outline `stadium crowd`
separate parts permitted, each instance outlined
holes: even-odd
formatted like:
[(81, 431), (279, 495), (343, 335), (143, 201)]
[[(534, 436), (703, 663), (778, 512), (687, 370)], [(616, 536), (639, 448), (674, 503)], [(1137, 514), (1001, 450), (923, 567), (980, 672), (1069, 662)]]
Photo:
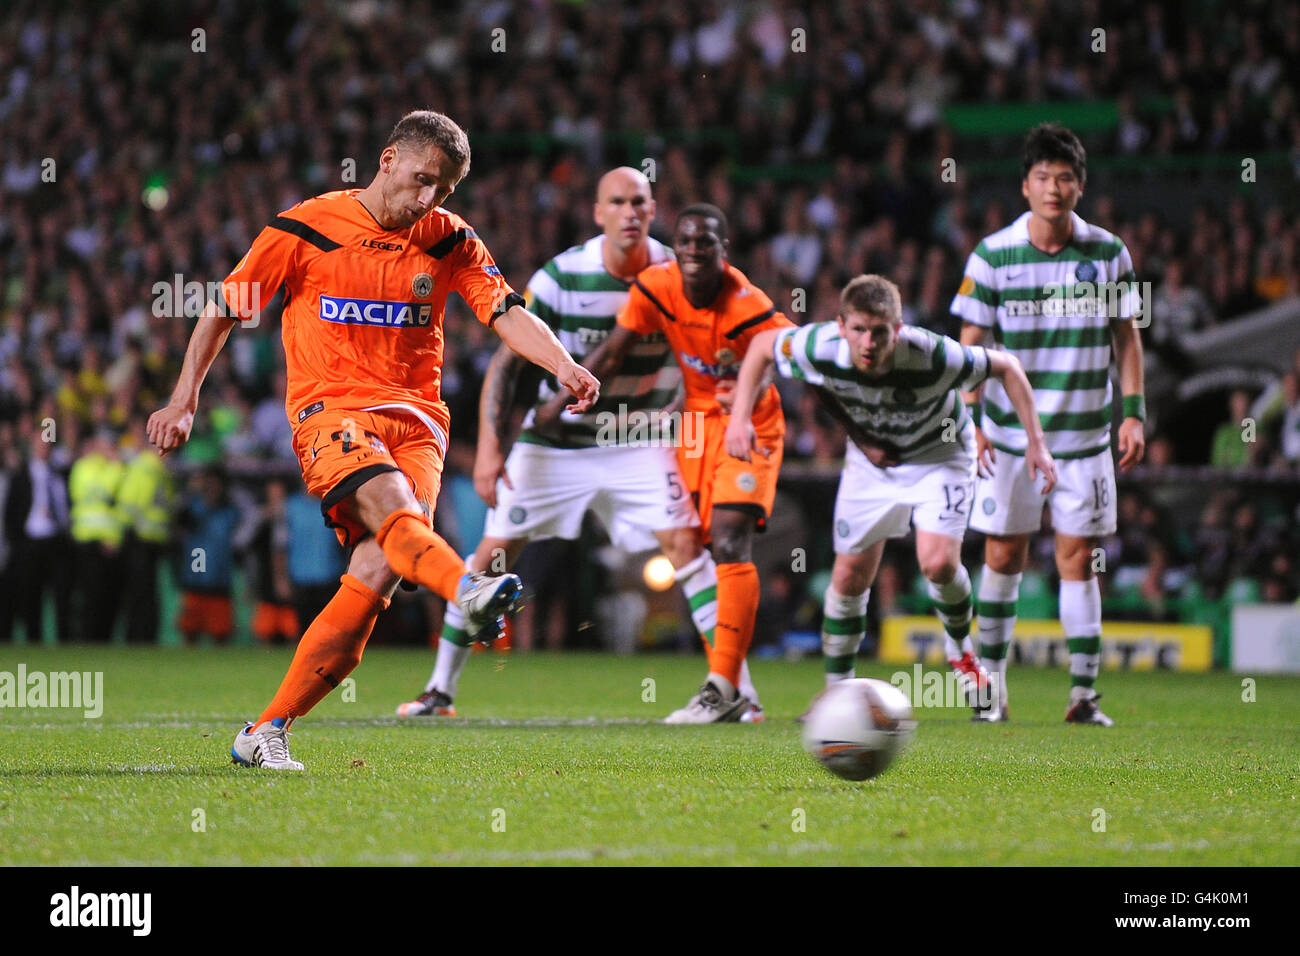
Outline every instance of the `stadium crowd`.
[[(258, 557), (245, 571), (268, 607), (288, 608), (322, 579), (294, 578), (294, 568), (329, 566), (329, 536), (291, 484), (229, 488), (223, 470), (297, 475), (285, 417), (276, 301), (254, 328), (240, 329), (211, 372), (193, 437), (170, 472), (142, 454), (145, 417), (166, 399), (202, 298), (175, 291), (222, 278), (274, 214), (308, 195), (367, 182), (380, 142), (406, 107), (434, 105), (466, 126), (475, 148), (473, 169), (451, 204), (486, 238), (507, 278), (519, 289), (548, 257), (589, 235), (594, 180), (609, 165), (653, 161), (659, 236), (684, 204), (705, 198), (731, 213), (733, 260), (796, 319), (833, 318), (841, 284), (862, 271), (886, 274), (903, 288), (907, 321), (955, 334), (948, 306), (974, 243), (1020, 213), (971, 177), (942, 182), (941, 161), (981, 147), (944, 124), (949, 104), (1114, 101), (1117, 119), (1108, 133), (1083, 136), (1092, 158), (1287, 153), (1300, 177), (1300, 7), (1277, 0), (1240, 9), (1231, 4), (954, 2), (665, 4), (480, 3), (437, 6), (385, 0), (355, 4), (200, 2), (178, 9), (149, 1), (49, 5), (21, 0), (0, 13), (0, 119), (8, 134), (0, 143), (0, 497), (6, 505), (0, 552), (0, 641), (48, 587), (67, 612), (59, 637), (104, 640), (118, 598), (134, 615), (125, 628), (133, 640), (156, 640), (155, 568), (164, 555), (176, 560), (183, 632), (220, 634), (231, 566)], [(1150, 360), (1184, 368), (1183, 337), (1300, 292), (1300, 216), (1236, 191), (1224, 202), (1202, 186), (1179, 218), (1089, 191), (1081, 212), (1128, 242), (1139, 277), (1155, 284)], [(1113, 552), (1131, 611), (1160, 616), (1190, 580), (1215, 597), (1248, 580), (1268, 599), (1295, 600), (1300, 523), (1283, 505), (1224, 489), (1188, 520), (1151, 486), (1125, 491)], [(443, 392), (453, 419), (446, 522), (473, 526), (462, 476), (472, 460), (479, 386), (497, 340), (462, 307), (449, 309)], [(1221, 468), (1300, 466), (1300, 363), (1272, 389), (1257, 441), (1232, 440), (1253, 394), (1234, 396), (1208, 463)], [(808, 394), (787, 390), (788, 458), (828, 463), (842, 454), (843, 437)], [(1192, 461), (1159, 433), (1150, 436), (1152, 465)], [(187, 590), (184, 574), (198, 548), (213, 568)], [(285, 536), (289, 513), (312, 518)]]

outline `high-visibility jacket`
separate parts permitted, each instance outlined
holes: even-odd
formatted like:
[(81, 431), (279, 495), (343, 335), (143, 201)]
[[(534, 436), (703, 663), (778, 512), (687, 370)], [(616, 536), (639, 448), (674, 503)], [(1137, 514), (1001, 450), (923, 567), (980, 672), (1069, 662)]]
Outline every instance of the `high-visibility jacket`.
[(116, 547), (122, 543), (123, 523), (114, 501), (123, 476), (123, 465), (98, 453), (91, 453), (77, 460), (72, 467), (69, 477), (69, 495), (71, 506), (71, 535), (76, 542), (98, 542)]
[(144, 542), (164, 545), (169, 539), (176, 495), (174, 481), (162, 458), (148, 450), (142, 450), (126, 465), (116, 499), (122, 524)]

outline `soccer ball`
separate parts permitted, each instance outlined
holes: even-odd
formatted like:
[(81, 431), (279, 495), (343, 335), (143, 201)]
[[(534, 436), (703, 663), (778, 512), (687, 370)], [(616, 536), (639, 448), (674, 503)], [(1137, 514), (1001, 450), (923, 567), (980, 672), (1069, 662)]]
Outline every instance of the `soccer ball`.
[(842, 778), (857, 781), (868, 779), (882, 773), (910, 741), (917, 727), (906, 694), (894, 686), (879, 679), (848, 679), (831, 685), (813, 702), (803, 725), (803, 746), (830, 772)]

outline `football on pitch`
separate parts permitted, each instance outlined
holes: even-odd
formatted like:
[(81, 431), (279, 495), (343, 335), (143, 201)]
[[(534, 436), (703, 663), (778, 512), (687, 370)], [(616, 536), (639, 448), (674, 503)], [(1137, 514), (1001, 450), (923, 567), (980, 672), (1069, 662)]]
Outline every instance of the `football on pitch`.
[(916, 727), (910, 702), (900, 689), (880, 679), (849, 679), (832, 685), (815, 699), (803, 723), (803, 742), (805, 747), (828, 771), (842, 778), (857, 781), (868, 779), (882, 773), (911, 740)]

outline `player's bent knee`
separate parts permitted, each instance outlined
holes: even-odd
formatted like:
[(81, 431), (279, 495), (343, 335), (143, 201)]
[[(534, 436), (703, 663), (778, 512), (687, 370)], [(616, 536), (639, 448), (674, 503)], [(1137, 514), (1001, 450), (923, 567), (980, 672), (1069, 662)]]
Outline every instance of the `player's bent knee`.
[(1028, 538), (1019, 536), (1011, 537), (1001, 537), (989, 535), (986, 540), (985, 559), (987, 564), (992, 570), (1002, 574), (1015, 574), (1023, 572), (1027, 560)]
[(852, 570), (850, 571), (836, 572), (832, 573), (831, 586), (836, 593), (847, 596), (856, 596), (864, 593), (871, 583), (868, 575), (864, 572)]
[(373, 535), (393, 513), (399, 511), (418, 511), (422, 510), (412, 490), (407, 476), (402, 471), (388, 471), (376, 475), (357, 488), (354, 494), (357, 518)]
[(747, 563), (752, 561), (752, 539), (755, 526), (755, 515), (744, 506), (730, 506), (714, 505), (711, 527), (712, 546), (715, 562), (719, 564), (730, 563)]
[(749, 563), (752, 559), (752, 552), (750, 536), (747, 530), (730, 530), (721, 532), (715, 527), (712, 534), (713, 541), (712, 548), (716, 564), (739, 563)]
[(839, 595), (854, 596), (862, 594), (871, 586), (878, 561), (878, 556), (875, 561), (867, 554), (837, 556), (832, 568), (831, 586)]
[(923, 575), (927, 580), (937, 584), (948, 584), (957, 574), (957, 565), (946, 556), (924, 559), (920, 563), (920, 568)]

